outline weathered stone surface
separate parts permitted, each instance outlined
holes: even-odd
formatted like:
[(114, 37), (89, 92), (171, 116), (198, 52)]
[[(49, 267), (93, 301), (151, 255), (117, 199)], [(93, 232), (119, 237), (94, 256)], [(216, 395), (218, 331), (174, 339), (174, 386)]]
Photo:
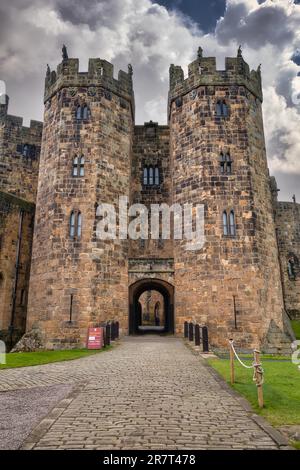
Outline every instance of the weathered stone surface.
[[(285, 307), (289, 315), (293, 319), (300, 319), (300, 204), (292, 202), (280, 202), (276, 198), (274, 202), (275, 206), (275, 218), (279, 252), (281, 267), (282, 279)], [(288, 265), (289, 261), (293, 262), (294, 275), (290, 275)]]
[[(9, 346), (15, 343), (25, 331), (27, 311), (27, 301), (29, 284), (35, 203), (36, 197), (42, 129), (42, 123), (31, 120), (30, 127), (24, 127), (22, 118), (8, 114), (8, 98), (5, 105), (0, 104), (0, 336)], [(20, 252), (18, 269), (16, 268), (17, 260), (19, 231), (20, 233)]]
[[(169, 286), (176, 334), (182, 334), (184, 320), (208, 325), (211, 347), (226, 347), (228, 337), (234, 337), (238, 348), (246, 349), (264, 345), (270, 350), (282, 351), (291, 339), (284, 311), (296, 316), (299, 309), (299, 263), (293, 280), (288, 276), (287, 261), (292, 252), (294, 259), (300, 259), (299, 205), (278, 202), (272, 197), (266, 157), (262, 113), (261, 70), (251, 71), (241, 56), (226, 59), (225, 71), (217, 71), (215, 58), (207, 58), (200, 55), (189, 65), (187, 79), (179, 66), (171, 66), (168, 117), (168, 127), (152, 122), (134, 126), (134, 100), (131, 65), (127, 73), (120, 71), (117, 80), (113, 76), (113, 65), (103, 59), (90, 59), (87, 73), (79, 72), (78, 59), (64, 59), (55, 72), (48, 70), (45, 85), (45, 120), (41, 144), (42, 123), (32, 122), (30, 128), (23, 128), (21, 119), (7, 114), (7, 103), (0, 106), (0, 236), (1, 240), (0, 273), (0, 330), (7, 331), (9, 325), (15, 274), (15, 259), (20, 209), (26, 204), (21, 251), (21, 265), (17, 291), (16, 326), (20, 323), (23, 332), (27, 320), (27, 332), (36, 326), (44, 333), (46, 348), (71, 348), (85, 346), (88, 326), (95, 326), (104, 321), (119, 320), (121, 334), (128, 333), (129, 290), (144, 280)], [(154, 204), (204, 204), (206, 245), (200, 251), (187, 251), (186, 240), (100, 240), (96, 238), (97, 203), (119, 204), (119, 196), (127, 196), (129, 203)], [(224, 236), (222, 218), (223, 210), (234, 210), (236, 227), (235, 236)], [(81, 237), (70, 237), (70, 218), (72, 211), (83, 216)], [(159, 168), (159, 182), (153, 185), (144, 184), (143, 171), (145, 167)], [(220, 156), (230, 152), (231, 174), (221, 172)], [(73, 176), (74, 157), (84, 157), (84, 174)], [(25, 158), (20, 150), (25, 143), (35, 148), (34, 158)], [(216, 116), (217, 102), (227, 102), (227, 117)], [(37, 202), (32, 259), (31, 250), (33, 204)], [(78, 107), (86, 108), (84, 119), (77, 119)], [(30, 290), (27, 315), (27, 293), (30, 267), (31, 271)], [(38, 189), (37, 184), (40, 146), (41, 150)]]
[(274, 354), (272, 353), (277, 353), (285, 355), (290, 355), (292, 351), (291, 347), (291, 343), (294, 338), (292, 331), (284, 333), (276, 324), (272, 319), (271, 321), (268, 330), (262, 342), (262, 352), (267, 353)]
[[(118, 207), (120, 195), (129, 197), (134, 99), (129, 74), (121, 73), (118, 81), (112, 78), (111, 64), (91, 60), (88, 74), (79, 73), (75, 59), (69, 59), (60, 65), (56, 83), (46, 85), (44, 126), (37, 202), (29, 299), (28, 330), (37, 324), (46, 334), (46, 347), (80, 347), (85, 346), (88, 326), (98, 324), (106, 320), (119, 320), (121, 331), (126, 331), (128, 303), (128, 240), (101, 240), (96, 237), (96, 226), (100, 219), (96, 215), (96, 204), (104, 203), (113, 204)], [(72, 210), (82, 214), (82, 236), (70, 237), (70, 218)], [(75, 156), (84, 156), (84, 176), (73, 176), (73, 164)], [(88, 115), (83, 119), (76, 119), (78, 106), (89, 107)], [(104, 76), (100, 77), (100, 70), (93, 69), (95, 65), (104, 66)], [(71, 295), (73, 299), (71, 312)]]
[(12, 353), (23, 352), (32, 352), (44, 349), (45, 347), (45, 343), (42, 332), (38, 329), (32, 329), (24, 334), (22, 338), (18, 342), (11, 351)]
[[(23, 120), (21, 117), (13, 116), (7, 113), (8, 109), (8, 103), (3, 110), (4, 105), (0, 105), (0, 144), (0, 156), (1, 160), (0, 171), (0, 187), (1, 191), (12, 194), (27, 201), (35, 203), (37, 189), (37, 185), (39, 165), (39, 159), (43, 126), (42, 122), (30, 121), (30, 127), (23, 126)], [(23, 149), (27, 144), (27, 150)]]
[[(187, 252), (185, 241), (174, 242), (177, 331), (182, 331), (184, 320), (193, 320), (208, 326), (212, 346), (225, 347), (229, 337), (234, 337), (238, 346), (252, 348), (260, 345), (273, 319), (279, 329), (283, 331), (283, 316), (284, 308), (271, 196), (265, 146), (259, 78), (258, 72), (250, 73), (241, 58), (227, 60), (226, 72), (216, 72), (214, 59), (206, 58), (192, 63), (189, 68), (189, 77), (184, 81), (181, 75), (174, 81), (172, 66), (170, 72), (169, 114), (171, 137), (171, 166), (173, 170), (173, 202), (182, 204), (189, 200), (205, 206), (205, 226), (206, 244), (200, 252)], [(222, 218), (224, 210), (235, 213), (236, 231), (235, 236), (224, 236)], [(221, 172), (219, 155), (229, 153), (232, 161), (232, 170), (230, 175)], [(220, 100), (226, 102), (228, 109), (228, 116), (217, 116), (217, 104)], [(234, 300), (235, 295), (237, 327), (234, 321)], [(250, 78), (252, 85), (241, 79), (239, 75)]]

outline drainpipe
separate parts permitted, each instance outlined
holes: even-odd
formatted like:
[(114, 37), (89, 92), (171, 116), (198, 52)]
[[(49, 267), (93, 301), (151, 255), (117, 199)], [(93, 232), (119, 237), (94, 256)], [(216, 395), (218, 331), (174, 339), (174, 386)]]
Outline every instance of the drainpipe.
[(13, 347), (13, 337), (15, 317), (16, 307), (16, 299), (18, 283), (19, 274), (20, 260), (20, 256), (22, 237), (23, 219), (24, 215), (24, 211), (21, 209), (19, 213), (19, 223), (18, 234), (16, 254), (15, 275), (12, 296), (12, 300), (11, 319), (9, 327), (10, 349)]

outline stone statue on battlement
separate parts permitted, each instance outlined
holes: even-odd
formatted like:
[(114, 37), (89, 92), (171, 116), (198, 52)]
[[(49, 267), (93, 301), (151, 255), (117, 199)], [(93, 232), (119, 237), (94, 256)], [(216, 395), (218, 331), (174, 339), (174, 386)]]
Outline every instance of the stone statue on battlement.
[(67, 60), (68, 59), (68, 55), (67, 48), (65, 45), (63, 45), (62, 50), (62, 56), (63, 60)]

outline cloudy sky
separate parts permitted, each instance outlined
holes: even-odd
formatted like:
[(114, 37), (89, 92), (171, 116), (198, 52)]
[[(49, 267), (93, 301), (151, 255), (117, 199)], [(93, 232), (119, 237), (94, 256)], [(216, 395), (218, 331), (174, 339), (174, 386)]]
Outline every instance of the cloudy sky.
[(243, 45), (243, 53), (246, 60), (255, 69), (262, 62), (265, 125), (269, 165), (281, 188), (280, 199), (289, 201), (295, 192), (300, 203), (300, 0), (81, 0), (2, 0), (0, 7), (0, 79), (5, 81), (10, 99), (10, 113), (23, 116), (27, 125), (30, 118), (42, 120), (43, 110), (42, 100), (44, 79), (47, 62), (53, 69), (61, 61), (61, 44), (67, 44), (70, 57), (79, 57), (81, 71), (87, 70), (88, 57), (100, 57), (114, 62), (116, 75), (119, 68), (127, 69), (127, 64), (132, 63), (134, 70), (134, 81), (137, 110), (137, 124), (151, 119), (166, 124), (166, 102), (168, 86), (168, 70), (170, 62), (185, 67), (194, 59), (199, 44), (203, 47), (205, 55), (217, 57), (218, 68), (223, 69), (225, 56), (235, 56), (239, 44)]

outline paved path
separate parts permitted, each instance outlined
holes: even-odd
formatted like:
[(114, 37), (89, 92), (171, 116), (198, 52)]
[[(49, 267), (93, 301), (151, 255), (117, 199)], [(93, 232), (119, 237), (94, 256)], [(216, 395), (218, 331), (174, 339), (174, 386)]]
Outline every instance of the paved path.
[(241, 405), (227, 390), (222, 387), (197, 356), (193, 355), (180, 339), (154, 336), (125, 339), (114, 350), (67, 363), (59, 363), (14, 370), (0, 371), (0, 390), (22, 389), (24, 393), (29, 387), (48, 387), (55, 384), (73, 384), (75, 390), (71, 396), (62, 400), (42, 422), (26, 443), (23, 448), (52, 449), (84, 448), (89, 449), (229, 449), (276, 448), (274, 441), (254, 422)]
[(44, 387), (36, 387), (4, 392), (0, 392), (0, 450), (14, 450), (19, 448), (22, 444), (25, 438), (29, 436), (32, 429), (36, 427), (45, 416), (63, 399), (70, 394), (73, 388), (71, 384), (67, 385), (56, 385)]

